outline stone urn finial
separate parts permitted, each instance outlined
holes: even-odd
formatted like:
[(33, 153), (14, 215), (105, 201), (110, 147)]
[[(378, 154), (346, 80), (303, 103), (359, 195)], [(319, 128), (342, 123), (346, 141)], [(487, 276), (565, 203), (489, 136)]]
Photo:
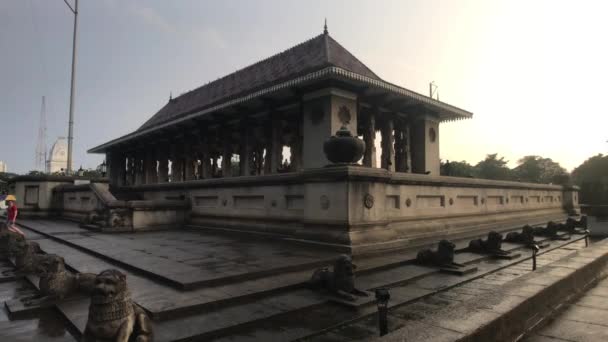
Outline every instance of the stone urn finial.
[(324, 146), (324, 151), (328, 160), (335, 164), (352, 164), (361, 159), (365, 150), (365, 142), (352, 135), (346, 126), (342, 126), (336, 133), (325, 141)]

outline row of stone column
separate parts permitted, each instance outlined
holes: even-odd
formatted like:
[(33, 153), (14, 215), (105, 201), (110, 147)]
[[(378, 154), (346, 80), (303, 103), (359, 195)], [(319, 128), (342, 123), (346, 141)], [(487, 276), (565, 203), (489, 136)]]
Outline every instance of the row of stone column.
[[(364, 127), (363, 138), (366, 144), (366, 148), (363, 159), (362, 164), (368, 167), (380, 167), (390, 171), (403, 172), (411, 172), (412, 169), (410, 129), (410, 123), (404, 120), (395, 120), (389, 117), (385, 118), (377, 125), (376, 115), (368, 114)], [(377, 165), (376, 144), (376, 131), (380, 130), (381, 138), (381, 151), (380, 166)]]
[[(226, 128), (219, 131), (217, 140), (208, 135), (197, 132), (174, 140), (147, 144), (136, 150), (127, 151), (113, 150), (106, 155), (111, 184), (122, 186), (186, 181), (211, 178), (235, 176), (232, 161), (234, 155), (238, 155), (239, 176), (257, 175), (284, 172), (282, 151), (284, 145), (291, 148), (290, 170), (299, 170), (301, 166), (302, 137), (297, 124), (288, 130), (281, 125), (281, 121), (273, 117), (256, 136), (256, 130), (245, 121), (240, 125), (237, 138), (233, 138), (234, 131)], [(218, 164), (221, 156), (221, 165)]]

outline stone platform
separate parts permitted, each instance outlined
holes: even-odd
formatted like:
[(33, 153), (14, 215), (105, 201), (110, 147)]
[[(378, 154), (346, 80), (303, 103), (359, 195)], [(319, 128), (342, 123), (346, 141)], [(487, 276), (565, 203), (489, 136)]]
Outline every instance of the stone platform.
[[(42, 220), (23, 220), (28, 238), (36, 240), (45, 252), (59, 254), (65, 258), (68, 267), (81, 272), (97, 272), (109, 268), (117, 268), (126, 274), (134, 300), (151, 314), (155, 323), (157, 341), (174, 341), (194, 339), (267, 340), (289, 340), (311, 338), (334, 328), (375, 315), (374, 301), (359, 307), (351, 307), (333, 302), (328, 298), (303, 287), (318, 264), (330, 265), (331, 254), (287, 242), (273, 242), (270, 248), (270, 241), (255, 241), (241, 237), (195, 231), (150, 232), (138, 234), (136, 240), (132, 234), (111, 235), (87, 231), (70, 222)], [(517, 269), (531, 257), (531, 252), (517, 244), (503, 243), (503, 249), (516, 251), (520, 256), (511, 260), (497, 260), (490, 256), (465, 252), (469, 240), (454, 241), (459, 250), (454, 261), (479, 269), (475, 272), (461, 276), (442, 274), (439, 269), (412, 264), (417, 250), (355, 259), (357, 266), (357, 287), (368, 291), (380, 287), (390, 287), (393, 305), (419, 301), (457, 286), (505, 269)], [(76, 338), (84, 330), (89, 303), (87, 299), (77, 299), (60, 303), (56, 309)], [(583, 246), (582, 236), (575, 236), (569, 241), (550, 241), (550, 245), (539, 253), (539, 265), (564, 256)], [(189, 277), (202, 282), (190, 287), (176, 285), (175, 279), (196, 267), (202, 268)], [(251, 274), (239, 278), (222, 267), (213, 268), (212, 265), (238, 265), (234, 268)], [(264, 251), (254, 248), (247, 250), (250, 244), (266, 246)], [(198, 257), (198, 261), (192, 261), (186, 257), (189, 252)], [(196, 265), (203, 260), (210, 260), (210, 271), (204, 264)], [(162, 267), (154, 267), (156, 260), (163, 260)]]

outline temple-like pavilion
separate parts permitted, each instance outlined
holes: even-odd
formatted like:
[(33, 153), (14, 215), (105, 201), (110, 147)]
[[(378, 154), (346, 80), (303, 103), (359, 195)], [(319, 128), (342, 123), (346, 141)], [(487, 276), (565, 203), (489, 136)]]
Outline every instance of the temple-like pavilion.
[(368, 167), (380, 167), (390, 171), (439, 174), (439, 122), (470, 118), (471, 113), (384, 81), (330, 36), (326, 29), (322, 34), (285, 51), (169, 100), (163, 107), (136, 131), (93, 148), (89, 152), (107, 154), (111, 184), (115, 186), (178, 182), (221, 177), (249, 176), (295, 171), (326, 166), (328, 162), (322, 152), (322, 143), (343, 125), (363, 138), (368, 147), (375, 146), (376, 131), (381, 133), (382, 155), (378, 166), (375, 148), (368, 148), (361, 163)]
[[(193, 228), (244, 232), (360, 253), (424, 245), (442, 238), (477, 236), (492, 230), (510, 229), (519, 225), (563, 219), (578, 210), (576, 190), (556, 186), (440, 176), (439, 123), (446, 121), (470, 118), (469, 112), (384, 81), (330, 36), (326, 29), (322, 34), (278, 54), (170, 100), (136, 131), (91, 149), (91, 153), (105, 153), (109, 172), (109, 185), (89, 188), (64, 186), (54, 190), (53, 200), (61, 204), (64, 215), (101, 221), (101, 225), (133, 230), (188, 226)], [(363, 140), (366, 147), (362, 157), (354, 156), (346, 162), (324, 154), (324, 143), (339, 131), (341, 136), (351, 134)], [(356, 145), (361, 146), (361, 140), (350, 139)]]

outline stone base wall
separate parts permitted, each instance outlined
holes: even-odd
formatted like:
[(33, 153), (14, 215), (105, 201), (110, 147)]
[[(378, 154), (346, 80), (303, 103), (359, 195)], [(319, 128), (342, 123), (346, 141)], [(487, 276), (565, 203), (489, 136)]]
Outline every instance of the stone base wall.
[(462, 238), (484, 234), (491, 230), (504, 230), (516, 228), (526, 224), (544, 224), (550, 220), (561, 220), (578, 211), (577, 189), (560, 186), (387, 172), (386, 170), (353, 166), (339, 166), (307, 170), (303, 172), (252, 177), (238, 177), (140, 186), (118, 189), (123, 192), (135, 193), (147, 200), (189, 200), (192, 208), (185, 218), (187, 224), (198, 227), (260, 234), (291, 239), (357, 253), (371, 252), (422, 245), (444, 238)]

